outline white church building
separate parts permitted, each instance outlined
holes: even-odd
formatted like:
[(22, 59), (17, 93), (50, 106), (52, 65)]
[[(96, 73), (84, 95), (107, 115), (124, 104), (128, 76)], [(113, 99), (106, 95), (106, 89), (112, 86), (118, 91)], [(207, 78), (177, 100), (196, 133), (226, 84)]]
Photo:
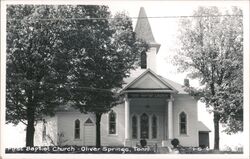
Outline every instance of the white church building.
[[(177, 138), (182, 146), (209, 146), (209, 129), (202, 122), (198, 121), (198, 114), (197, 101), (185, 91), (185, 86), (157, 75), (156, 64), (156, 57), (161, 45), (156, 42), (152, 33), (151, 27), (146, 15), (144, 8), (140, 9), (139, 17), (136, 24), (135, 31), (138, 37), (148, 42), (150, 46), (149, 50), (146, 54), (141, 56), (141, 67), (131, 73), (131, 77), (125, 79), (126, 85), (122, 88), (121, 93), (125, 95), (124, 102), (112, 108), (109, 113), (102, 115), (101, 122), (101, 146), (134, 146), (139, 145), (141, 139), (146, 139), (148, 145), (153, 145), (157, 144), (160, 148), (171, 145), (171, 140)], [(35, 146), (50, 145), (66, 145), (95, 146), (96, 134), (95, 118), (94, 114), (84, 114), (70, 107), (64, 107), (56, 112), (55, 116), (51, 117), (45, 117), (43, 121), (36, 126), (35, 137)], [(188, 85), (188, 79), (184, 82)]]

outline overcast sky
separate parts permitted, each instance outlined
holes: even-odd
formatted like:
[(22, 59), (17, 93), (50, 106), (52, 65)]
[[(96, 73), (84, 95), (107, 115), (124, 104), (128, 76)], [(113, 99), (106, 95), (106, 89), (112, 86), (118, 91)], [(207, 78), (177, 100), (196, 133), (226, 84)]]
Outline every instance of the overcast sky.
[[(184, 2), (178, 1), (153, 1), (155, 2), (149, 1), (144, 2), (140, 1), (131, 2), (125, 1), (121, 1), (117, 2), (105, 3), (109, 5), (110, 9), (113, 14), (119, 11), (126, 11), (130, 17), (137, 17), (139, 13), (140, 7), (144, 7), (148, 17), (158, 17), (181, 16), (187, 16), (192, 15), (193, 11), (197, 9), (200, 6), (218, 6), (222, 11), (227, 10), (231, 7), (235, 5), (239, 5), (239, 3), (229, 2), (216, 2), (216, 3), (212, 1), (208, 2), (204, 2), (196, 1), (195, 2), (189, 1)], [(175, 54), (178, 47), (176, 45), (178, 30), (178, 26), (180, 18), (149, 18), (150, 25), (156, 41), (158, 43), (162, 45), (157, 55), (157, 73), (169, 79), (182, 84), (186, 74), (181, 74), (177, 72), (177, 68), (171, 64), (171, 57)], [(189, 82), (194, 86), (199, 86), (199, 82), (194, 80)], [(137, 19), (133, 19), (133, 25), (135, 26)]]

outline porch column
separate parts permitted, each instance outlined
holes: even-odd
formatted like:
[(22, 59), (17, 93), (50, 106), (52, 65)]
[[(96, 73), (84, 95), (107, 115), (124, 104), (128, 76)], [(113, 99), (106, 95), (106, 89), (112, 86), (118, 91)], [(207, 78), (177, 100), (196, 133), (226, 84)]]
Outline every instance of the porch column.
[(173, 100), (172, 95), (171, 97), (168, 101), (168, 139), (173, 139)]
[(129, 125), (130, 121), (129, 123), (130, 115), (130, 99), (128, 99), (127, 95), (125, 98), (125, 140), (131, 139), (130, 138), (130, 134), (129, 136), (130, 132), (129, 134), (130, 131), (130, 126)]

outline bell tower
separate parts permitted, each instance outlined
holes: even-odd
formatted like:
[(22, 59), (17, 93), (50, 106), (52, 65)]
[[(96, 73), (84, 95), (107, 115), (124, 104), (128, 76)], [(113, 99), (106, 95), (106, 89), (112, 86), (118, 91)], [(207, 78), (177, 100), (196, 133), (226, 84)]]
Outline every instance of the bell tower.
[(156, 56), (158, 52), (161, 45), (156, 42), (153, 35), (149, 21), (144, 8), (142, 7), (141, 6), (139, 13), (137, 23), (135, 28), (135, 32), (138, 39), (139, 38), (145, 41), (149, 44), (149, 49), (146, 54), (142, 54), (141, 57), (141, 65), (139, 69), (140, 69), (143, 71), (144, 71), (149, 68), (150, 69), (155, 72), (157, 72), (156, 67)]

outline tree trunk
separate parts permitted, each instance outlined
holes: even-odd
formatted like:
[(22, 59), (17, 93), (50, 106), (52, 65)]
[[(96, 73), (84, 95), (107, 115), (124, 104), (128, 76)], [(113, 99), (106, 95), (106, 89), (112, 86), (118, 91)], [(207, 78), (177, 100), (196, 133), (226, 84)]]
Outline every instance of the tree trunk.
[(218, 113), (214, 112), (214, 132), (215, 132), (214, 136), (215, 134), (214, 139), (214, 148), (215, 150), (219, 150), (219, 138), (220, 140), (219, 135), (219, 123), (220, 115)]
[(95, 113), (96, 117), (96, 147), (99, 148), (101, 147), (101, 138), (100, 125), (102, 113)]
[[(214, 150), (219, 150), (219, 126), (220, 114), (214, 111), (213, 114), (214, 112), (214, 117), (213, 122), (214, 120)], [(212, 95), (214, 96), (215, 94), (215, 89), (213, 81), (210, 85)], [(217, 106), (214, 106), (214, 110), (215, 108)], [(212, 71), (212, 75), (213, 77), (213, 73)], [(212, 101), (213, 103), (216, 101)]]
[(27, 122), (26, 137), (26, 146), (34, 146), (34, 134), (35, 130), (34, 125), (34, 112), (33, 108), (28, 107), (27, 112)]

